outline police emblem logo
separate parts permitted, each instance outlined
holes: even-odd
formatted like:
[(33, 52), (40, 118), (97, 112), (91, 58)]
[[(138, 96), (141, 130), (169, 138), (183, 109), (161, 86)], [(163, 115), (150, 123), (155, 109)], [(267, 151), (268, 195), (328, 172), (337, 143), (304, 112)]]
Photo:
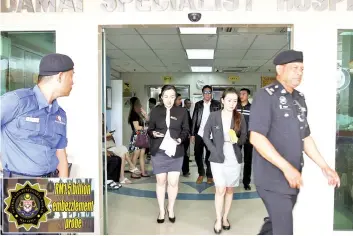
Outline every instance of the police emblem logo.
[(62, 122), (61, 116), (57, 116), (57, 121)]
[(29, 231), (32, 227), (38, 229), (41, 222), (47, 222), (47, 216), (50, 212), (49, 205), (51, 201), (47, 196), (47, 190), (41, 189), (38, 183), (33, 185), (27, 180), (24, 185), (17, 183), (15, 189), (11, 190), (8, 190), (8, 196), (5, 200), (6, 207), (4, 211), (8, 216), (9, 222), (15, 223), (17, 229), (22, 228)]
[(287, 103), (287, 99), (283, 96), (282, 95), (279, 99), (280, 103), (283, 105)]

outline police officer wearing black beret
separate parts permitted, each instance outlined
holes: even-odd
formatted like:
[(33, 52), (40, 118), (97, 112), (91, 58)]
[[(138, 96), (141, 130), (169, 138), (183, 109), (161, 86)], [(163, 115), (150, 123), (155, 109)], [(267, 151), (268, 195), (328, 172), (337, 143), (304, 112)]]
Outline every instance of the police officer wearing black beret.
[(66, 112), (60, 107), (57, 101), (59, 97), (69, 96), (73, 85), (74, 64), (71, 58), (66, 55), (54, 53), (44, 56), (40, 63), (39, 69), (38, 84), (32, 88), (25, 88), (9, 92), (1, 96), (1, 149), (2, 165), (4, 177), (68, 177), (68, 164), (66, 151), (67, 143), (67, 138), (66, 134), (67, 122)]
[(303, 63), (303, 53), (299, 51), (290, 50), (279, 53), (273, 61), (276, 66), (277, 78), (276, 82), (259, 90), (256, 94), (251, 107), (251, 115), (249, 124), (250, 136), (250, 141), (254, 148), (253, 159), (255, 183), (258, 193), (265, 205), (268, 212), (269, 216), (262, 228), (260, 234), (265, 234), (264, 230), (268, 230), (266, 234), (283, 235), (289, 235), (293, 234), (293, 220), (292, 211), (296, 202), (299, 189), (302, 185), (302, 178), (301, 174), (304, 163), (303, 155), (303, 151), (320, 167), (327, 178), (330, 185), (336, 186), (340, 186), (340, 180), (336, 172), (330, 168), (317, 149), (314, 141), (310, 134), (310, 129), (307, 120), (307, 107), (305, 101), (304, 95), (295, 89), (301, 82), (304, 68)]

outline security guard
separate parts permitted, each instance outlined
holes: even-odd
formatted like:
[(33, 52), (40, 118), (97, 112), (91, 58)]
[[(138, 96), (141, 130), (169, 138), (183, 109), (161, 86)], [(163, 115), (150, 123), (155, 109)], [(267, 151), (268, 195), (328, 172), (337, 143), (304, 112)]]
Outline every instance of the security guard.
[(273, 228), (269, 234), (282, 235), (289, 235), (293, 234), (293, 222), (292, 211), (295, 205), (302, 181), (301, 172), (304, 164), (303, 155), (303, 151), (320, 167), (327, 178), (330, 185), (339, 186), (340, 182), (339, 178), (336, 172), (329, 167), (317, 149), (314, 141), (310, 135), (310, 129), (307, 120), (307, 107), (305, 101), (304, 95), (295, 89), (301, 82), (303, 71), (303, 53), (299, 51), (289, 50), (279, 53), (273, 61), (276, 66), (277, 77), (277, 81), (272, 84), (261, 89), (257, 92), (251, 107), (251, 115), (249, 124), (250, 136), (250, 141), (254, 147), (253, 157), (255, 184), (259, 195), (262, 199), (265, 205), (269, 215), (269, 220), (266, 220), (263, 229)]
[(73, 74), (74, 64), (71, 58), (65, 55), (59, 54), (50, 54), (43, 57), (40, 63), (39, 69), (38, 84), (33, 88), (20, 89), (6, 93), (1, 98), (1, 152), (4, 177), (68, 177), (68, 164), (66, 151), (67, 141), (66, 133), (67, 119), (65, 111), (59, 105), (56, 98), (70, 95), (73, 83)]

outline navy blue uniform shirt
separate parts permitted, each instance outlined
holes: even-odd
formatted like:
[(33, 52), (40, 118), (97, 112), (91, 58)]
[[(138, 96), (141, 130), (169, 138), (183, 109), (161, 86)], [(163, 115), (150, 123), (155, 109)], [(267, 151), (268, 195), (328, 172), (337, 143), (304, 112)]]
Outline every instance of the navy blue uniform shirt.
[(47, 174), (56, 170), (58, 163), (58, 159), (55, 152), (59, 149), (65, 149), (67, 145), (66, 130), (66, 124), (67, 120), (65, 111), (61, 108), (55, 99), (50, 106), (37, 85), (33, 88), (27, 89), (20, 89), (6, 93), (1, 98), (1, 145), (2, 165), (4, 169), (26, 175), (39, 176)]
[[(310, 135), (310, 129), (307, 120), (307, 107), (305, 101), (304, 95), (296, 90), (289, 94), (280, 83), (276, 82), (259, 90), (256, 94), (251, 107), (251, 114), (249, 124), (249, 130), (259, 133), (265, 136), (279, 153), (283, 157), (299, 171), (301, 172), (304, 164), (303, 157), (303, 153), (304, 145), (303, 140)], [(253, 160), (255, 184), (263, 189), (286, 194), (298, 194), (298, 189), (291, 189), (282, 171), (264, 158), (254, 148), (253, 153)]]

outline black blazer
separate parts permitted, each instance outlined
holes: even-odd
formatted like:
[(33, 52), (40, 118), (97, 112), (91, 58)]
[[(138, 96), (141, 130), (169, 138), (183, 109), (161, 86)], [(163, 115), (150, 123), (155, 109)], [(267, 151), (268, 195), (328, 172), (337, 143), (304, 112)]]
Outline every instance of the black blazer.
[[(166, 119), (166, 110), (165, 106), (161, 105), (152, 109), (149, 122), (149, 126), (147, 132), (150, 138), (150, 151), (152, 156), (156, 155), (163, 140), (163, 138), (155, 138), (153, 135), (153, 130), (161, 133), (166, 134), (167, 130)], [(189, 131), (190, 133), (188, 118), (188, 114), (186, 108), (181, 107), (173, 106), (170, 111), (170, 117), (171, 115), (169, 131), (170, 131), (170, 136), (174, 139), (180, 138), (182, 144), (189, 136)], [(177, 145), (175, 157), (184, 157), (184, 145)]]
[[(200, 101), (198, 101), (195, 105), (193, 113), (192, 122), (191, 136), (196, 136), (199, 130), (201, 124), (204, 106), (204, 101), (202, 100)], [(213, 112), (221, 109), (221, 103), (218, 101), (213, 99), (209, 102), (211, 102), (210, 107), (210, 112)]]
[[(224, 136), (222, 120), (221, 115), (221, 110), (211, 113), (204, 128), (204, 134), (203, 138), (204, 142), (210, 151), (211, 155), (209, 161), (217, 163), (223, 163), (225, 159), (223, 150), (224, 140)], [(238, 139), (237, 143), (233, 144), (233, 148), (239, 164), (242, 163), (242, 155), (240, 145), (242, 145), (246, 142), (247, 136), (247, 127), (245, 119), (241, 113), (241, 118), (240, 131), (237, 132)], [(230, 129), (234, 128), (234, 118), (232, 117), (231, 125)], [(213, 140), (210, 139), (211, 132)]]

